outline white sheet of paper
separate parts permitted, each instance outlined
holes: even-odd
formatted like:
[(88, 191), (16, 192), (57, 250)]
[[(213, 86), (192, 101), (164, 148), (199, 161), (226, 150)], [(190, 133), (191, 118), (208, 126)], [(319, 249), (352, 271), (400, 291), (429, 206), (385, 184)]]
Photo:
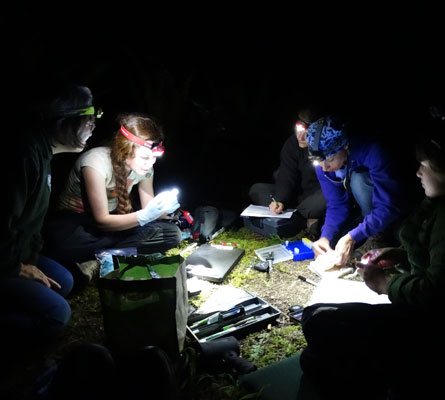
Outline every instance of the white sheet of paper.
[(266, 206), (250, 205), (239, 215), (244, 216), (258, 217), (281, 218), (291, 218), (292, 214), (297, 210), (294, 209), (288, 209), (284, 210), (281, 214), (276, 214), (270, 211), (269, 207)]
[(391, 303), (387, 295), (379, 295), (367, 287), (364, 282), (333, 278), (323, 278), (319, 284), (314, 290), (308, 305), (311, 305), (317, 303), (339, 303), (358, 302), (372, 304), (378, 304)]

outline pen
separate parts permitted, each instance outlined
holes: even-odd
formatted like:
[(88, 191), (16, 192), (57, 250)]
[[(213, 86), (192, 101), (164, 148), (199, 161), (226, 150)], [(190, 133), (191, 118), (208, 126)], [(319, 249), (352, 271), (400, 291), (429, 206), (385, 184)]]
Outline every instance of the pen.
[(274, 201), (276, 206), (279, 207), (279, 205), (278, 201), (274, 198), (275, 197), (271, 195), (272, 202), (273, 201)]
[(297, 277), (301, 280), (314, 286), (318, 286), (318, 284), (310, 279), (307, 278), (301, 275), (300, 275)]
[(237, 327), (231, 327), (224, 331), (221, 331), (204, 338), (199, 341), (202, 342), (210, 341), (210, 340), (218, 338), (218, 337), (226, 335), (228, 333), (237, 329)]
[(239, 321), (237, 322), (223, 327), (222, 329), (225, 331), (233, 327), (238, 327), (240, 326), (256, 320), (257, 319), (255, 316), (251, 316), (247, 318)]
[(241, 312), (241, 308), (235, 308), (225, 312), (217, 312), (201, 320), (196, 322), (191, 326), (190, 325), (190, 329), (194, 329), (202, 325), (209, 325), (215, 323), (219, 320), (220, 314), (222, 318), (226, 318), (232, 315), (238, 314)]

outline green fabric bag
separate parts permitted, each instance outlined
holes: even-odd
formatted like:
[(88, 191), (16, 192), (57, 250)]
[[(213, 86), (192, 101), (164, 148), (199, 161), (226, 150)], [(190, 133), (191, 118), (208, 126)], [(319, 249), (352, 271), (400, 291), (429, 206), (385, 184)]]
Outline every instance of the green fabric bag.
[(107, 344), (112, 350), (120, 354), (129, 354), (141, 347), (147, 345), (160, 346), (170, 357), (177, 358), (182, 350), (186, 333), (186, 328), (188, 312), (188, 302), (185, 263), (182, 257), (178, 256), (165, 257), (158, 254), (132, 256), (113, 256), (114, 270), (98, 280), (98, 285), (104, 323), (104, 331)]

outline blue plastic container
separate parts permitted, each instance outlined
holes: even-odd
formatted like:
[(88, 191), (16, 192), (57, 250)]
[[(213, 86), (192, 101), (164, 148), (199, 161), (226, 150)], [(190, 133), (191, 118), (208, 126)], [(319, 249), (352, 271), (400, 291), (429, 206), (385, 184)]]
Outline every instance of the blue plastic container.
[(308, 239), (304, 238), (303, 240), (298, 241), (286, 242), (282, 244), (287, 250), (293, 254), (293, 261), (299, 261), (314, 258), (314, 253), (311, 247), (313, 243)]

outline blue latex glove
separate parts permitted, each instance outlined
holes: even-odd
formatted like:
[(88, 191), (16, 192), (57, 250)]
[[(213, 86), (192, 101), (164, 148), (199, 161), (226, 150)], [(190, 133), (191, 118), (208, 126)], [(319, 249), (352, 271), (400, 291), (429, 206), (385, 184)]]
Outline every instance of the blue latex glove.
[(162, 192), (156, 196), (150, 201), (146, 207), (136, 212), (136, 217), (139, 223), (139, 225), (143, 226), (148, 223), (159, 218), (162, 215), (166, 213), (171, 213), (178, 209), (180, 205), (177, 199), (178, 189), (173, 189), (171, 190)]

